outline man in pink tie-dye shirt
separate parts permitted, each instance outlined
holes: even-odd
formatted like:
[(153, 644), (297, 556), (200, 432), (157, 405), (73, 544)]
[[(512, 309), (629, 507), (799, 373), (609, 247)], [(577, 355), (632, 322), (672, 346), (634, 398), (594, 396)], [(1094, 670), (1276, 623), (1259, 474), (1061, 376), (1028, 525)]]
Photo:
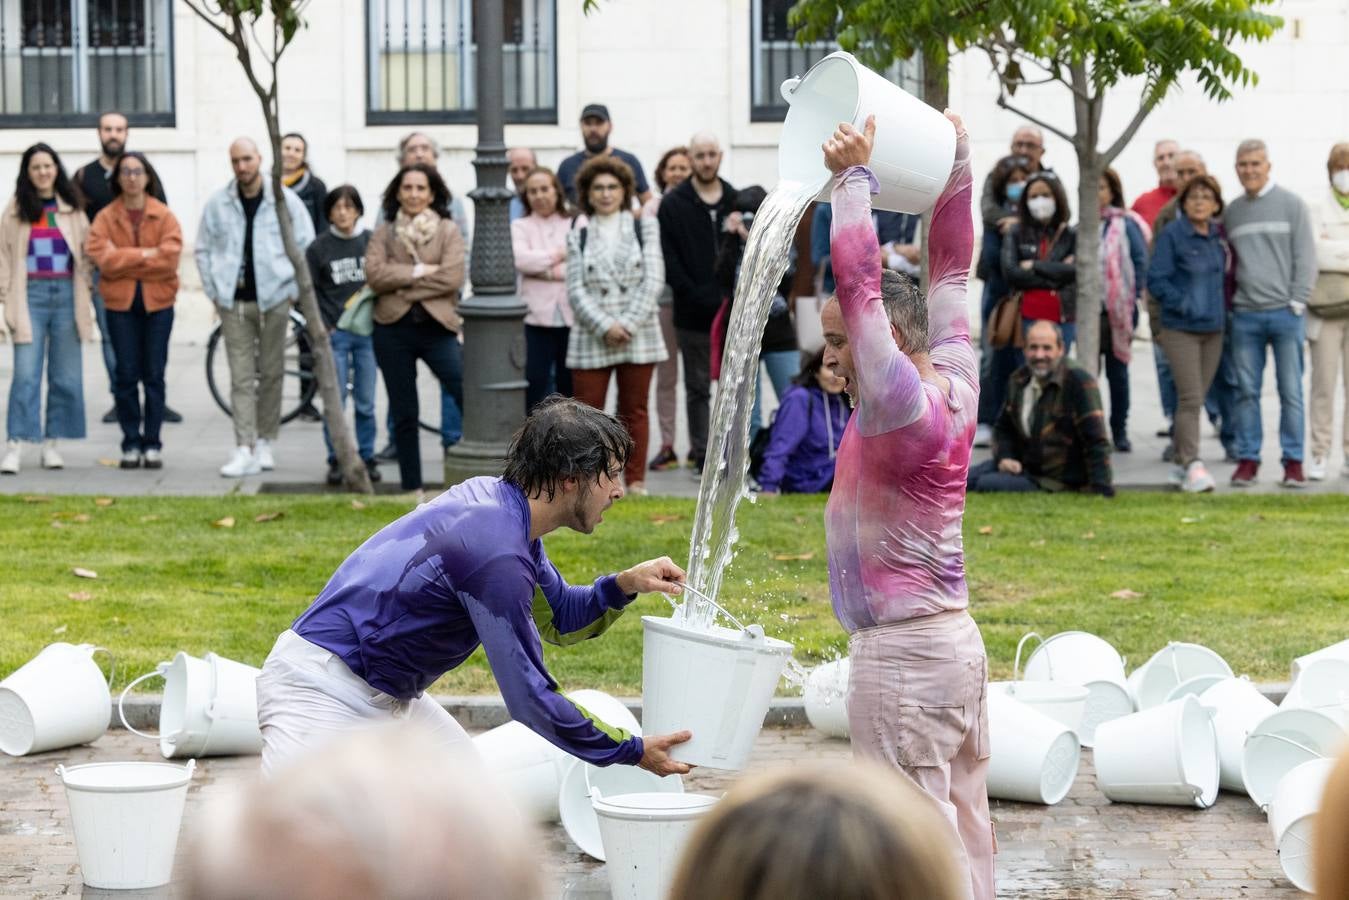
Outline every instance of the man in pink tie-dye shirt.
[(969, 615), (962, 542), (965, 489), (977, 412), (978, 366), (968, 332), (966, 287), (973, 247), (971, 180), (968, 139), (959, 117), (947, 113), (958, 135), (954, 168), (933, 213), (928, 246), (930, 288), (927, 298), (910, 278), (881, 269), (869, 198), (879, 185), (868, 167), (876, 125), (868, 119), (865, 134), (844, 123), (824, 147), (826, 165), (835, 173), (831, 251), (838, 294), (822, 311), (826, 364), (845, 379), (856, 408), (838, 451), (835, 480), (825, 515), (831, 590), (835, 614), (850, 633), (851, 677), (848, 706), (855, 752), (896, 766), (933, 797), (959, 836), (970, 895), (978, 900), (994, 897), (993, 837), (985, 785), (988, 761), (986, 656), (979, 631)]

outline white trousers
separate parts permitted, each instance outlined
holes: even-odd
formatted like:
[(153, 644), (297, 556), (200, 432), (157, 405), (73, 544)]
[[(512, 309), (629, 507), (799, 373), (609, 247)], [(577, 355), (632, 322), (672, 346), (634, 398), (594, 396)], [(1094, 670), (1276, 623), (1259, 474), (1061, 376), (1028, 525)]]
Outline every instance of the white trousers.
[(306, 754), (354, 729), (384, 722), (399, 721), (414, 722), (442, 746), (474, 752), (470, 737), (454, 718), (425, 693), (406, 703), (370, 686), (334, 654), (288, 630), (279, 636), (256, 681), (258, 717), (263, 740), (262, 775), (266, 778), (293, 759)]

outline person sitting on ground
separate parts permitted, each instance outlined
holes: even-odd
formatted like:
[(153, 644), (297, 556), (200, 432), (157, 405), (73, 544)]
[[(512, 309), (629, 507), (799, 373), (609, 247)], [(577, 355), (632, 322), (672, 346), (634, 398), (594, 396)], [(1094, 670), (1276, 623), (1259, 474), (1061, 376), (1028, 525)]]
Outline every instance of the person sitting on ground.
[(329, 900), (347, 898), (474, 900), (535, 900), (542, 896), (537, 842), (527, 823), (520, 822), (476, 760), (442, 750), (425, 732), (404, 723), (361, 730), (289, 765), (274, 781), (256, 782), (212, 798), (191, 835), (187, 896), (193, 900)]
[(846, 382), (823, 364), (823, 347), (810, 357), (782, 398), (773, 420), (767, 446), (757, 478), (762, 494), (828, 492), (833, 482), (836, 456), (851, 410), (843, 394)]
[(994, 429), (994, 458), (971, 468), (967, 484), (969, 491), (992, 492), (1069, 491), (1092, 492), (1114, 497), (1110, 460), (1111, 444), (1096, 381), (1090, 374), (1066, 360), (1063, 335), (1057, 323), (1042, 320), (1032, 323), (1025, 333), (1026, 365), (1013, 374), (1004, 407)]
[(954, 834), (932, 804), (903, 776), (876, 763), (848, 765), (816, 763), (747, 778), (737, 783), (696, 828), (683, 852), (668, 900), (815, 900), (822, 897), (845, 897), (851, 900), (955, 900), (960, 897)]

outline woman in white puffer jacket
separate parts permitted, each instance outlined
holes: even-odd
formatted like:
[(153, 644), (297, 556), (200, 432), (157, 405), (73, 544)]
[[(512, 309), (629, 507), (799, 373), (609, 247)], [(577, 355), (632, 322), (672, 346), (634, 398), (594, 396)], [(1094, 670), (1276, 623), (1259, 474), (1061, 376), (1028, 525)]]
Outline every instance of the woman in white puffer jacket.
[(1308, 479), (1317, 481), (1325, 479), (1334, 428), (1336, 383), (1342, 371), (1347, 395), (1341, 439), (1346, 456), (1343, 474), (1349, 479), (1349, 143), (1338, 143), (1331, 149), (1327, 165), (1330, 184), (1327, 196), (1315, 208), (1316, 247), (1319, 275), (1309, 303), (1307, 333), (1311, 352), (1310, 461), (1307, 470)]

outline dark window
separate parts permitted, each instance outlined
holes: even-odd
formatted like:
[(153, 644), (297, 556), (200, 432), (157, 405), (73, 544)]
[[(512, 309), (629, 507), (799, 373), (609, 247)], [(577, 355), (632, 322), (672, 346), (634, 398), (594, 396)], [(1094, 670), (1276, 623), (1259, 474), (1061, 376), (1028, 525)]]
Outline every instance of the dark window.
[[(477, 29), (473, 17), (472, 0), (367, 0), (368, 95), (367, 124), (412, 124), (474, 121)], [(513, 123), (554, 123), (556, 119), (556, 53), (555, 0), (504, 0), (495, 5), (503, 15), (505, 121)]]
[[(803, 74), (818, 61), (839, 48), (832, 38), (802, 45), (797, 43), (794, 32), (788, 21), (788, 13), (796, 0), (751, 0), (751, 121), (783, 121), (789, 107), (779, 93), (779, 85), (788, 78)], [(921, 96), (921, 70), (915, 58), (896, 64), (883, 74), (911, 93)]]
[(171, 0), (7, 0), (0, 9), (0, 127), (71, 127), (93, 124), (102, 110), (117, 109), (136, 125), (173, 125)]

